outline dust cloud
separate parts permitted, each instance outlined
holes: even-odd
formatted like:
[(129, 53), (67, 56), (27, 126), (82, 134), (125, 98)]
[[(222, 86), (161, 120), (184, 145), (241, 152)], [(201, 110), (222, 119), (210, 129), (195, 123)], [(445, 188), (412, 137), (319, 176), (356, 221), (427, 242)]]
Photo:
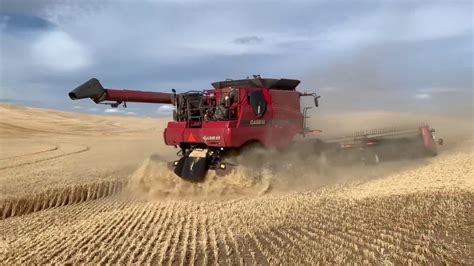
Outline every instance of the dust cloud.
[[(204, 181), (199, 183), (193, 183), (185, 181), (175, 175), (166, 165), (170, 158), (165, 158), (160, 154), (156, 154), (146, 159), (138, 169), (134, 172), (129, 181), (128, 192), (132, 195), (152, 200), (161, 199), (175, 199), (211, 200), (226, 198), (257, 197), (267, 194), (289, 193), (297, 191), (305, 191), (334, 184), (361, 183), (431, 163), (432, 158), (405, 159), (394, 161), (386, 161), (378, 165), (368, 166), (358, 163), (345, 164), (341, 163), (335, 164), (329, 163), (325, 157), (320, 155), (309, 146), (300, 145), (295, 148), (283, 151), (254, 149), (232, 159), (238, 166), (229, 174), (225, 176), (217, 176), (214, 171), (210, 170)], [(416, 125), (427, 123), (437, 130), (435, 134), (445, 140), (445, 145), (440, 147), (441, 155), (451, 150), (468, 149), (472, 148), (472, 121), (439, 116), (427, 116), (401, 113), (375, 112), (352, 113), (317, 116), (309, 121), (310, 127), (323, 129), (322, 133), (312, 138), (325, 139), (351, 133), (355, 131), (397, 126)]]
[(194, 183), (186, 181), (175, 175), (173, 171), (168, 168), (167, 163), (160, 155), (152, 155), (150, 158), (146, 159), (130, 178), (127, 192), (132, 195), (141, 197), (147, 199), (162, 199), (166, 198), (173, 199), (191, 199), (196, 200), (203, 199), (230, 198), (256, 196), (261, 195), (267, 192), (270, 186), (272, 176), (264, 169), (260, 171), (256, 169), (242, 167), (234, 169), (231, 173), (225, 176), (217, 176), (213, 170), (209, 171), (204, 182)]

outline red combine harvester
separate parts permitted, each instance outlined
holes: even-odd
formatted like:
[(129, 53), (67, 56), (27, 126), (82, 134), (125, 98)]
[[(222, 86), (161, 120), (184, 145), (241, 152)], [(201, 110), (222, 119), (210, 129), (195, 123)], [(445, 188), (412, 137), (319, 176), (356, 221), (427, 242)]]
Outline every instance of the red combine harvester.
[[(265, 148), (285, 150), (302, 144), (306, 151), (319, 154), (323, 153), (332, 161), (362, 161), (366, 163), (377, 163), (381, 160), (414, 156), (437, 155), (437, 145), (442, 143), (441, 138), (437, 143), (433, 134), (434, 130), (427, 125), (407, 128), (385, 129), (368, 131), (326, 140), (307, 137), (311, 131), (306, 126), (307, 111), (312, 107), (300, 107), (300, 97), (313, 97), (315, 106), (318, 107), (318, 96), (314, 93), (302, 93), (295, 90), (300, 81), (291, 79), (269, 79), (254, 75), (254, 79), (229, 80), (212, 83), (213, 89), (201, 91), (192, 91), (177, 94), (174, 90), (170, 93), (109, 89), (105, 89), (96, 78), (92, 78), (69, 93), (71, 100), (90, 98), (96, 103), (104, 103), (116, 107), (122, 104), (126, 107), (127, 102), (170, 104), (174, 105), (173, 120), (169, 122), (164, 132), (164, 143), (179, 148), (179, 159), (170, 165), (178, 176), (188, 181), (202, 181), (208, 170), (213, 169), (219, 174), (225, 174), (234, 166), (225, 160), (247, 147), (260, 146)], [(300, 136), (299, 145), (294, 145), (297, 137)]]

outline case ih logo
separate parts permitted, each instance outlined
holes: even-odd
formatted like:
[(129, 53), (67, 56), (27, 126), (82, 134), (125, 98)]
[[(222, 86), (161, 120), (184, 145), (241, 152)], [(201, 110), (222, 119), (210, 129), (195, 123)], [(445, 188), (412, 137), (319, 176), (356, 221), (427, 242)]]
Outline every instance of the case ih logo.
[(204, 141), (217, 141), (221, 140), (221, 136), (217, 135), (214, 135), (210, 136), (204, 136), (202, 137)]
[(267, 122), (263, 119), (257, 119), (255, 120), (250, 120), (250, 125), (265, 125), (266, 123)]

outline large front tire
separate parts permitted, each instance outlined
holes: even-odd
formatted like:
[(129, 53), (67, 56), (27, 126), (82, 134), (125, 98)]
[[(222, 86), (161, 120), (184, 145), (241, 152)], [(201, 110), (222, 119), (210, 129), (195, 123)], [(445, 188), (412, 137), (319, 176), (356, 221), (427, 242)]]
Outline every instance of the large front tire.
[(209, 166), (207, 158), (197, 157), (192, 157), (186, 156), (179, 159), (177, 163), (174, 170), (175, 174), (184, 179), (185, 180), (193, 182), (198, 182), (203, 181), (205, 177), (209, 168)]

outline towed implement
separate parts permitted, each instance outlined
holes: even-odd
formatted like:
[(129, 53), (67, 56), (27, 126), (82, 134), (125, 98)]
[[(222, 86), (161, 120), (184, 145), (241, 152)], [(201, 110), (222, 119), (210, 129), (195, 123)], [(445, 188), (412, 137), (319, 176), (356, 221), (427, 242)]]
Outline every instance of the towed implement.
[(227, 80), (212, 83), (213, 89), (178, 93), (174, 90), (170, 93), (104, 88), (98, 80), (93, 78), (71, 91), (68, 96), (73, 100), (89, 98), (96, 103), (109, 104), (114, 107), (131, 102), (170, 104), (174, 106), (173, 117), (164, 131), (164, 140), (166, 144), (179, 148), (179, 159), (169, 164), (175, 174), (188, 181), (200, 181), (204, 179), (208, 170), (214, 170), (219, 174), (226, 174), (235, 166), (228, 159), (249, 147), (259, 146), (266, 148), (284, 150), (294, 146), (295, 139), (301, 135), (306, 147), (311, 146), (314, 153), (324, 153), (332, 161), (349, 159), (369, 163), (377, 163), (382, 160), (409, 156), (405, 151), (421, 156), (437, 154), (437, 145), (443, 143), (436, 141), (431, 128), (427, 124), (409, 128), (373, 130), (352, 135), (323, 140), (308, 137), (312, 131), (306, 127), (307, 112), (311, 107), (300, 108), (300, 97), (312, 97), (317, 108), (319, 96), (314, 93), (303, 93), (296, 90), (300, 81), (292, 79), (272, 79), (255, 76), (251, 79)]

